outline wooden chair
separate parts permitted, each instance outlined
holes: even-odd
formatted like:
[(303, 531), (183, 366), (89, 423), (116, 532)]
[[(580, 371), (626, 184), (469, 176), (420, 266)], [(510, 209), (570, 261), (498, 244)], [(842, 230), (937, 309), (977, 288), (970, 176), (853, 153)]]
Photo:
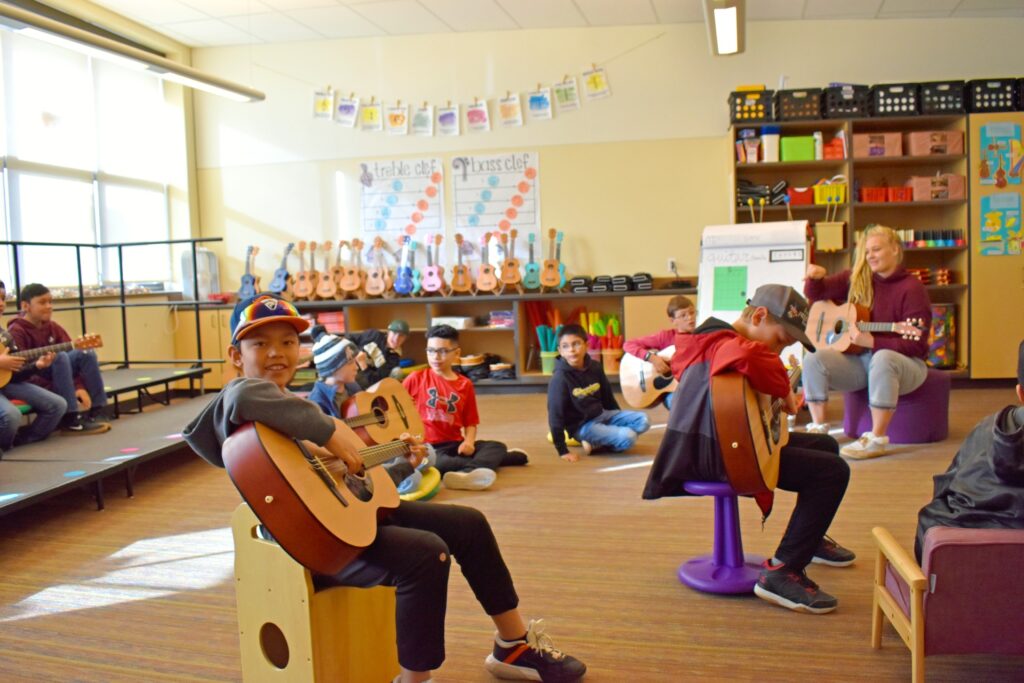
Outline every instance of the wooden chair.
[(310, 571), (294, 561), (277, 543), (259, 538), (257, 534), (258, 520), (247, 504), (241, 503), (232, 515), (232, 528), (235, 550), (236, 593), (243, 680), (249, 683), (271, 681), (302, 683), (314, 682), (383, 683), (392, 681), (400, 670), (397, 658), (395, 624), (395, 590), (389, 587), (361, 588), (337, 587), (315, 592)]
[(947, 654), (997, 654), (1024, 655), (1024, 595), (1016, 580), (1020, 567), (1024, 565), (1024, 530), (933, 527), (926, 532), (921, 566), (895, 540), (886, 528), (876, 527), (872, 532), (878, 546), (872, 605), (872, 648), (880, 648), (884, 614), (912, 653), (912, 682), (924, 683), (924, 656)]

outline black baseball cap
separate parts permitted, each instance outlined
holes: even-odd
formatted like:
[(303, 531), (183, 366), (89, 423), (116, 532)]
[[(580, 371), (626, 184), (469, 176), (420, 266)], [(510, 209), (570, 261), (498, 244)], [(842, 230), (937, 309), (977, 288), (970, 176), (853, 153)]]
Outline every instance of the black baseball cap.
[(771, 315), (781, 324), (792, 337), (798, 341), (810, 352), (815, 352), (815, 347), (807, 336), (805, 331), (808, 321), (809, 305), (807, 301), (801, 294), (791, 287), (777, 284), (768, 284), (757, 288), (752, 298), (747, 301), (748, 305), (766, 308)]

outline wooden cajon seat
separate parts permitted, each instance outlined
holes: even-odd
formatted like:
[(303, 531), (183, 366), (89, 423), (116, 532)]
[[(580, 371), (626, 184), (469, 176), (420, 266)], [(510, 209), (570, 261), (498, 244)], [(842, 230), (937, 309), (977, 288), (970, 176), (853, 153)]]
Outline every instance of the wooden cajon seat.
[(392, 681), (400, 670), (397, 659), (395, 621), (395, 590), (389, 587), (361, 588), (336, 587), (316, 592), (310, 572), (294, 560), (274, 542), (257, 537), (258, 520), (247, 504), (243, 503), (233, 512), (232, 523), (235, 551), (236, 594), (243, 680), (249, 683), (268, 681), (354, 683), (383, 683)]

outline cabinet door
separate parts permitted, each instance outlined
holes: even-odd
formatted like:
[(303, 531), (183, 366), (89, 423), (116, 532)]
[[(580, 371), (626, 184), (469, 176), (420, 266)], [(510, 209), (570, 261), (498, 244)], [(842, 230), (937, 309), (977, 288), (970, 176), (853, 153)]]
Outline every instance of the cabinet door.
[[(995, 114), (974, 114), (970, 115), (971, 253), (971, 378), (1003, 378), (1016, 376), (1017, 348), (1024, 336), (1024, 258), (1021, 254), (1021, 244), (1024, 239), (1021, 210), (1024, 193), (1024, 167), (1022, 132), (1024, 128), (1024, 112)], [(1003, 132), (1011, 132), (1010, 138), (999, 137)], [(1017, 252), (1003, 255), (986, 252)], [(1014, 205), (1016, 209), (1015, 221), (1012, 215)]]

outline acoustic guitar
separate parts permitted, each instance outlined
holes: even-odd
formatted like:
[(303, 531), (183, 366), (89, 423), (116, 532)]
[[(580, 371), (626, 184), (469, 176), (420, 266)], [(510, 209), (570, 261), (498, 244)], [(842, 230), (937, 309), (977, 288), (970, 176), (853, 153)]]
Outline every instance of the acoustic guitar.
[(870, 322), (870, 311), (865, 307), (854, 303), (835, 304), (830, 301), (817, 301), (810, 308), (805, 332), (814, 345), (816, 349), (830, 348), (836, 351), (853, 354), (862, 353), (868, 349), (852, 344), (851, 336), (854, 322), (861, 331), (873, 333), (888, 333), (899, 334), (905, 339), (920, 340), (922, 333), (923, 320), (910, 318), (902, 322)]
[(362, 267), (362, 250), (364, 243), (357, 238), (352, 240), (350, 247), (351, 256), (351, 260), (339, 282), (340, 289), (347, 294), (353, 295), (359, 298), (365, 298), (364, 286), (366, 275)]
[[(622, 356), (619, 372), (619, 378), (623, 396), (627, 403), (635, 408), (646, 408), (661, 402), (664, 396), (675, 391), (679, 383), (671, 374), (663, 375), (657, 373), (652, 363), (628, 353)], [(675, 351), (675, 346), (669, 346), (656, 354), (670, 363)]]
[[(102, 337), (97, 334), (88, 334), (71, 341), (20, 351), (13, 352), (8, 355), (25, 359), (26, 363), (33, 361), (47, 354), (68, 351), (75, 349), (87, 349), (103, 347)], [(7, 386), (13, 374), (11, 370), (0, 369), (0, 387)], [(0, 355), (7, 354), (7, 348), (0, 343)]]
[(354, 394), (341, 405), (341, 414), (345, 416), (343, 421), (359, 435), (368, 445), (385, 443), (399, 439), (404, 434), (419, 436), (424, 435), (424, 425), (414, 401), (410, 395), (400, 382), (392, 378), (384, 378), (364, 391)]
[(540, 282), (543, 287), (554, 289), (560, 289), (562, 282), (562, 276), (559, 262), (555, 253), (555, 248), (556, 238), (560, 240), (561, 233), (551, 228), (548, 233), (550, 241), (549, 246), (549, 258), (544, 260), (540, 275)]
[(330, 269), (330, 276), (337, 286), (335, 296), (336, 300), (345, 298), (346, 294), (340, 287), (341, 280), (345, 273), (345, 268), (342, 264), (342, 249), (349, 246), (348, 241), (343, 240), (339, 240), (335, 258), (335, 263)]
[(223, 444), (222, 456), (230, 478), (260, 521), (288, 554), (305, 567), (322, 574), (337, 574), (375, 540), (379, 517), (400, 503), (395, 483), (381, 464), (411, 451), (407, 443), (399, 441), (365, 447), (360, 437), (342, 422), (336, 419), (336, 429), (350, 448), (359, 452), (364, 462), (364, 472), (350, 474), (341, 460), (320, 446), (289, 437), (260, 423), (247, 423), (235, 431)]
[(531, 232), (528, 236), (528, 247), (529, 259), (528, 263), (524, 266), (523, 285), (527, 290), (538, 290), (541, 286), (540, 275), (540, 264), (535, 261), (535, 255), (534, 251), (535, 245), (535, 234)]
[[(416, 296), (420, 294), (422, 287), (422, 274), (420, 270), (416, 268), (416, 254), (419, 244), (414, 240), (410, 245), (410, 264), (412, 283), (411, 295)], [(429, 254), (429, 244), (427, 250)]]
[(243, 300), (254, 297), (258, 292), (256, 283), (256, 279), (252, 273), (252, 266), (255, 256), (259, 250), (257, 246), (248, 245), (246, 252), (244, 273), (240, 279), (240, 287), (237, 293), (238, 299)]
[(472, 291), (472, 280), (468, 266), (463, 264), (463, 248), (464, 240), (461, 233), (456, 233), (455, 237), (457, 248), (457, 264), (453, 267), (450, 285), (449, 294), (456, 293), (467, 293)]
[(287, 293), (290, 297), (289, 284), (289, 274), (287, 266), (287, 260), (294, 247), (294, 243), (287, 243), (280, 265), (274, 272), (272, 279), (268, 287), (268, 291), (277, 295), (284, 295)]
[(500, 277), (503, 287), (508, 286), (515, 287), (521, 294), (522, 290), (522, 276), (520, 270), (520, 262), (515, 256), (515, 244), (518, 233), (517, 229), (512, 228), (509, 234), (502, 233), (501, 237), (501, 241), (506, 250), (506, 257), (501, 266), (501, 273)]
[(444, 270), (439, 261), (439, 248), (443, 238), (441, 234), (435, 234), (432, 239), (433, 244), (428, 243), (426, 246), (428, 264), (423, 274), (423, 291), (427, 293), (443, 292), (446, 286), (446, 284), (443, 276)]
[(294, 281), (292, 287), (292, 293), (295, 300), (303, 300), (308, 299), (312, 296), (315, 289), (315, 284), (311, 269), (307, 270), (305, 266), (305, 253), (307, 245), (306, 241), (299, 241), (297, 249), (300, 265), (300, 269), (295, 275)]
[(316, 291), (316, 296), (320, 299), (334, 299), (337, 293), (338, 289), (337, 283), (333, 276), (330, 264), (330, 255), (333, 250), (333, 244), (330, 240), (320, 245), (323, 252), (323, 270), (319, 273)]
[[(726, 474), (732, 488), (740, 495), (753, 495), (772, 491), (776, 487), (779, 474), (779, 452), (789, 441), (788, 420), (781, 415), (785, 401), (762, 394), (753, 389), (745, 376), (737, 372), (728, 372), (711, 377), (711, 394), (716, 433)], [(800, 377), (801, 369), (795, 357), (791, 356), (790, 387), (795, 387)]]
[(374, 257), (374, 265), (366, 272), (365, 291), (368, 296), (375, 297), (383, 295), (388, 288), (390, 279), (390, 275), (386, 266), (383, 261), (382, 239), (378, 236), (374, 241), (373, 251)]
[(476, 281), (476, 292), (492, 292), (498, 287), (498, 280), (495, 274), (494, 267), (489, 261), (489, 243), (492, 233), (487, 231), (480, 240), (481, 256), (481, 260)]

